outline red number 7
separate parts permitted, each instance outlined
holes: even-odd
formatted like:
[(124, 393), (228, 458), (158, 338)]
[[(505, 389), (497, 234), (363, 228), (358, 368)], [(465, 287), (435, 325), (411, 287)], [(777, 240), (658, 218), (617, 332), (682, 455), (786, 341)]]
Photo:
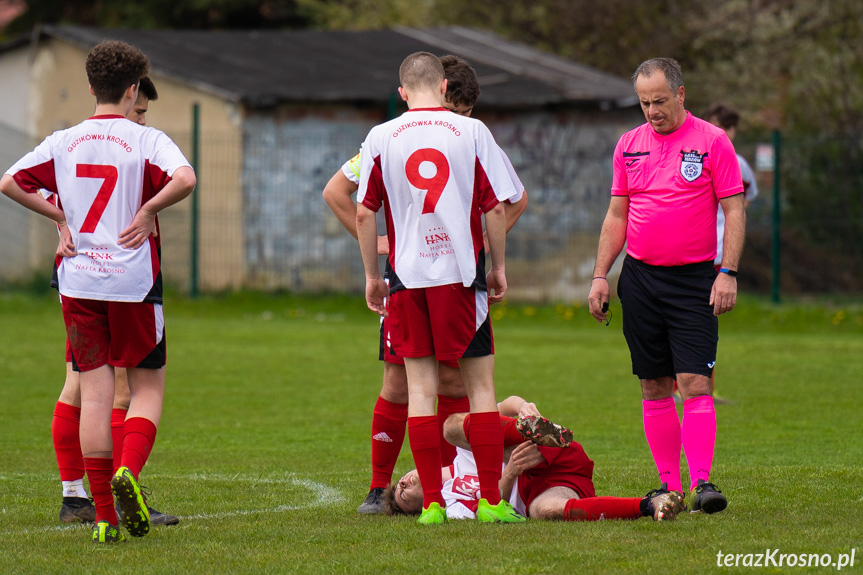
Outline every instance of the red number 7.
[[(418, 150), (409, 157), (405, 166), (405, 172), (410, 184), (419, 189), (427, 191), (423, 204), (423, 214), (434, 212), (437, 203), (448, 181), (450, 169), (447, 159), (439, 150), (428, 148)], [(420, 174), (419, 167), (424, 162), (429, 162), (435, 165), (436, 171), (432, 178), (426, 178)]]
[(80, 178), (96, 178), (104, 180), (88, 213), (79, 232), (81, 233), (93, 233), (106, 208), (109, 200), (114, 191), (118, 178), (118, 172), (116, 167), (108, 165), (77, 164), (77, 169), (76, 176)]

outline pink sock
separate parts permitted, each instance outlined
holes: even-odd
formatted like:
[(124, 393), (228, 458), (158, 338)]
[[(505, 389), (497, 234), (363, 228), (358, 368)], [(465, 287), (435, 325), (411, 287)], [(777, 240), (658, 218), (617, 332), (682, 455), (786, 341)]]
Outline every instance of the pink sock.
[(708, 394), (685, 400), (684, 404), (682, 430), (682, 443), (689, 467), (691, 483), (690, 489), (694, 489), (697, 485), (699, 478), (708, 481), (713, 458), (717, 426), (713, 398)]
[(669, 398), (657, 400), (643, 400), (643, 417), (645, 434), (659, 474), (660, 482), (667, 483), (668, 491), (682, 491), (680, 468), (681, 440), (681, 427), (673, 399)]

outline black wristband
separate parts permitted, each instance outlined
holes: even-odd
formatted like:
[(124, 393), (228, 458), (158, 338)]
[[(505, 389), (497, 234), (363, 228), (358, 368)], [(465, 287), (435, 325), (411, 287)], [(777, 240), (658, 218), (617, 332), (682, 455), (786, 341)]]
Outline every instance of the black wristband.
[(734, 277), (736, 278), (738, 275), (738, 271), (736, 270), (732, 270), (728, 268), (720, 268), (719, 272), (722, 273), (728, 274), (729, 276)]

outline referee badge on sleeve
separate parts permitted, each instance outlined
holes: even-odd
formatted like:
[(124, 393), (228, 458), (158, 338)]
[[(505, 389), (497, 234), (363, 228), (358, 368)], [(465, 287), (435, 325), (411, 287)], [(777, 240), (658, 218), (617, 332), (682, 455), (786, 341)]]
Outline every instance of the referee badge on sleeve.
[(692, 182), (702, 175), (703, 167), (703, 160), (707, 157), (707, 153), (701, 154), (696, 151), (681, 151), (682, 156), (683, 156), (680, 169), (680, 173), (688, 182)]

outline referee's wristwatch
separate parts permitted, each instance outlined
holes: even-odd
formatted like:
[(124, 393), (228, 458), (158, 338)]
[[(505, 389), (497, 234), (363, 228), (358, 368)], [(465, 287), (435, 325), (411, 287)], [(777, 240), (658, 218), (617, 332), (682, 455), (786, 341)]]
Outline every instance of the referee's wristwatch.
[(737, 277), (738, 275), (738, 271), (736, 270), (732, 270), (728, 268), (723, 267), (719, 269), (719, 273), (724, 273), (732, 277)]

